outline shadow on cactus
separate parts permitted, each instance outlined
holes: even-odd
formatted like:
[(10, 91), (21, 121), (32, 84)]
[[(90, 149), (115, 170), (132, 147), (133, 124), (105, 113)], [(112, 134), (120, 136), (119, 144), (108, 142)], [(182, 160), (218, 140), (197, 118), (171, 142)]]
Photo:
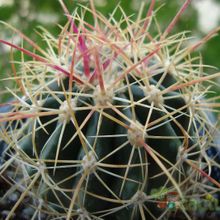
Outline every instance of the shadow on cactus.
[[(220, 73), (207, 75), (204, 70), (207, 66), (203, 65), (201, 56), (192, 55), (195, 50), (215, 34), (215, 30), (195, 44), (189, 44), (188, 32), (169, 35), (175, 24), (190, 2), (186, 1), (164, 32), (158, 27), (154, 11), (155, 0), (151, 1), (147, 15), (142, 19), (143, 4), (136, 20), (125, 15), (119, 5), (108, 19), (95, 10), (92, 0), (90, 8), (82, 7), (85, 13), (92, 13), (94, 20), (93, 24), (88, 23), (75, 11), (71, 15), (62, 0), (60, 2), (68, 19), (59, 36), (55, 37), (42, 28), (42, 37), (47, 45), (47, 49), (41, 49), (37, 44), (9, 25), (5, 24), (33, 47), (32, 51), (4, 40), (0, 40), (4, 44), (21, 51), (20, 69), (16, 71), (16, 64), (12, 63), (13, 76), (4, 80), (15, 80), (16, 88), (6, 88), (13, 97), (12, 101), (2, 105), (1, 116), (1, 133), (2, 162), (0, 172), (2, 181), (8, 184), (0, 203), (6, 203), (8, 198), (16, 192), (20, 193), (10, 210), (4, 211), (5, 219), (18, 219), (17, 209), (21, 211), (23, 219), (168, 219), (177, 213), (187, 219), (192, 219), (202, 208), (191, 209), (190, 202), (195, 201), (199, 204), (204, 201), (218, 211), (218, 201), (215, 197), (219, 191), (220, 183), (210, 175), (213, 166), (219, 167), (214, 157), (210, 158), (207, 153), (208, 148), (217, 148), (215, 140), (217, 125), (210, 120), (209, 114), (216, 111), (218, 97), (207, 99), (208, 94), (212, 92), (204, 83), (218, 77)], [(113, 15), (120, 12), (122, 16), (120, 20), (116, 22)], [(34, 59), (25, 61), (26, 55)], [(121, 30), (122, 24), (127, 27)], [(157, 28), (158, 34), (153, 34)]]

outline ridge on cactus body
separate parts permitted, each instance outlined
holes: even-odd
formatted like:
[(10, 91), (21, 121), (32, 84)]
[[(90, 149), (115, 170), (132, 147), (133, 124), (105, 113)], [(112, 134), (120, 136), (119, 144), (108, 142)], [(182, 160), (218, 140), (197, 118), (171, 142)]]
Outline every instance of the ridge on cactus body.
[[(44, 50), (17, 30), (11, 27), (20, 37), (35, 49), (32, 51), (1, 39), (0, 42), (22, 52), (23, 56), (19, 69), (12, 78), (18, 87), (7, 89), (13, 97), (6, 112), (0, 113), (0, 122), (1, 148), (4, 149), (0, 171), (2, 178), (10, 187), (5, 193), (0, 201), (4, 203), (10, 195), (16, 192), (20, 195), (8, 211), (5, 220), (16, 218), (16, 211), (21, 205), (26, 207), (27, 219), (111, 219), (115, 220), (140, 219), (169, 219), (176, 213), (181, 213), (185, 219), (193, 219), (195, 214), (205, 210), (191, 210), (186, 201), (205, 201), (218, 210), (218, 202), (215, 197), (219, 192), (220, 183), (210, 175), (213, 168), (219, 169), (215, 157), (210, 158), (207, 150), (211, 147), (217, 149), (217, 144), (214, 140), (217, 133), (217, 125), (211, 121), (206, 112), (217, 111), (218, 104), (214, 103), (218, 98), (207, 98), (210, 89), (203, 84), (216, 78), (220, 73), (209, 75), (204, 72), (205, 65), (201, 64), (202, 60), (201, 56), (196, 57), (192, 53), (215, 34), (215, 30), (194, 45), (186, 44), (190, 39), (187, 32), (171, 35), (172, 30), (179, 17), (185, 10), (191, 1), (186, 1), (164, 32), (154, 35), (156, 23), (154, 9), (155, 0), (151, 1), (147, 15), (143, 20), (139, 15), (135, 22), (126, 16), (122, 9), (118, 7), (123, 17), (116, 23), (114, 19), (114, 13), (107, 19), (95, 10), (92, 0), (90, 2), (92, 8), (84, 8), (85, 12), (93, 14), (94, 24), (87, 23), (77, 12), (70, 14), (63, 1), (60, 1), (69, 22), (63, 27), (59, 36), (55, 37), (42, 28), (43, 32), (42, 36), (48, 47)], [(34, 60), (24, 60), (25, 55)], [(126, 28), (119, 28), (125, 22)], [(206, 211), (210, 212), (210, 205)]]

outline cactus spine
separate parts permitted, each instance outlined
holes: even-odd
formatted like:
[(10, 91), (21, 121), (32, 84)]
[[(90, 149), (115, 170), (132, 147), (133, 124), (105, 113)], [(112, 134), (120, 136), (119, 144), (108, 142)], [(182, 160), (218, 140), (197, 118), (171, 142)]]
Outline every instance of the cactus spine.
[[(215, 194), (220, 184), (208, 175), (209, 170), (216, 162), (208, 158), (206, 151), (211, 145), (215, 147), (214, 138), (217, 129), (210, 121), (205, 111), (213, 105), (210, 101), (204, 99), (208, 91), (202, 82), (216, 78), (219, 74), (209, 75), (204, 74), (200, 57), (192, 57), (191, 53), (212, 35), (206, 37), (194, 45), (186, 46), (189, 37), (186, 32), (169, 36), (173, 26), (177, 20), (177, 15), (166, 30), (160, 35), (151, 36), (150, 31), (154, 21), (153, 5), (156, 2), (152, 0), (147, 17), (143, 20), (139, 17), (135, 22), (130, 20), (119, 7), (124, 18), (115, 24), (114, 15), (108, 20), (95, 10), (91, 0), (91, 9), (86, 8), (87, 13), (92, 13), (94, 17), (94, 26), (87, 23), (76, 12), (71, 16), (64, 4), (60, 1), (68, 19), (67, 25), (63, 27), (60, 36), (56, 38), (44, 30), (42, 37), (48, 45), (47, 50), (42, 50), (28, 38), (21, 36), (32, 45), (37, 52), (30, 51), (3, 40), (1, 42), (10, 46), (33, 58), (33, 61), (22, 61), (16, 79), (20, 91), (18, 96), (12, 89), (8, 90), (14, 97), (10, 110), (0, 117), (2, 123), (1, 134), (5, 148), (5, 160), (1, 167), (1, 175), (7, 170), (12, 170), (14, 174), (9, 183), (17, 182), (16, 186), (12, 185), (11, 190), (21, 192), (21, 196), (10, 211), (6, 219), (10, 219), (24, 198), (31, 197), (32, 216), (51, 219), (156, 219), (163, 215), (168, 219), (173, 209), (184, 213), (187, 218), (191, 219), (184, 202), (186, 198), (198, 197), (202, 199), (207, 192)], [(186, 1), (178, 14), (182, 13), (190, 1)], [(164, 201), (159, 198), (171, 195), (173, 199)], [(119, 28), (123, 22), (128, 26), (124, 29)]]

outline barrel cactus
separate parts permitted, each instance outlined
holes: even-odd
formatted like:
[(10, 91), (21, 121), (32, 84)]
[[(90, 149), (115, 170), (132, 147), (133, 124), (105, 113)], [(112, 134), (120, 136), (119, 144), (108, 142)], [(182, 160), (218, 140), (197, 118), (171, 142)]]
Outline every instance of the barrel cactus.
[[(211, 108), (216, 99), (206, 97), (210, 90), (203, 83), (216, 77), (220, 74), (207, 75), (201, 62), (202, 58), (191, 55), (196, 48), (208, 40), (214, 32), (195, 44), (188, 44), (189, 37), (186, 32), (170, 35), (174, 25), (190, 1), (187, 0), (165, 31), (156, 35), (150, 34), (151, 29), (155, 33), (155, 15), (153, 11), (155, 1), (152, 0), (146, 18), (141, 20), (141, 14), (135, 22), (125, 15), (122, 9), (118, 9), (123, 15), (120, 21), (115, 22), (113, 13), (108, 20), (96, 11), (91, 0), (91, 9), (83, 8), (94, 17), (94, 24), (87, 23), (76, 11), (71, 15), (62, 0), (60, 2), (68, 19), (67, 25), (63, 27), (59, 36), (55, 37), (42, 28), (42, 36), (48, 47), (43, 50), (32, 41), (17, 30), (12, 29), (33, 47), (34, 52), (4, 40), (0, 42), (19, 50), (34, 60), (26, 60), (22, 57), (20, 68), (12, 79), (16, 81), (18, 87), (8, 90), (13, 96), (13, 100), (7, 103), (7, 107), (1, 115), (1, 148), (5, 150), (2, 157), (1, 174), (11, 187), (4, 195), (3, 200), (16, 191), (20, 192), (20, 196), (7, 214), (6, 219), (11, 219), (18, 208), (28, 198), (30, 199), (24, 204), (31, 209), (29, 214), (32, 219), (136, 219), (169, 219), (173, 213), (180, 212), (188, 219), (192, 218), (190, 208), (187, 204), (191, 198), (198, 202), (203, 200), (216, 205), (215, 195), (220, 184), (210, 176), (212, 166), (217, 166), (215, 160), (208, 157), (207, 150), (210, 146), (215, 147), (216, 124), (212, 123), (207, 113)], [(120, 28), (126, 22), (126, 28)]]

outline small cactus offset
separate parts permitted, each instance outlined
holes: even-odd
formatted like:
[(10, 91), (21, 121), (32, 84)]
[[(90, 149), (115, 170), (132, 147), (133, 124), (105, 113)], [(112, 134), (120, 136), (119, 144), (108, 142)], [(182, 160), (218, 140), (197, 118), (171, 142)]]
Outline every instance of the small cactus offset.
[[(218, 179), (211, 176), (213, 167), (218, 170), (218, 165), (215, 159), (216, 155), (209, 157), (210, 148), (217, 149), (217, 123), (211, 120), (210, 114), (217, 111), (218, 103), (214, 103), (219, 97), (209, 98), (210, 88), (204, 84), (218, 77), (220, 73), (209, 75), (205, 73), (206, 66), (202, 64), (201, 56), (196, 57), (194, 51), (212, 37), (217, 32), (215, 30), (195, 44), (189, 44), (188, 31), (171, 35), (173, 28), (179, 17), (189, 5), (189, 0), (185, 2), (178, 13), (164, 31), (159, 29), (155, 16), (154, 8), (155, 0), (151, 1), (148, 12), (144, 19), (141, 13), (135, 20), (127, 16), (119, 6), (108, 19), (96, 11), (92, 0), (89, 8), (81, 6), (85, 13), (91, 13), (94, 19), (92, 24), (86, 22), (76, 9), (72, 15), (62, 0), (59, 0), (68, 19), (59, 36), (55, 37), (42, 28), (42, 38), (48, 48), (43, 49), (19, 31), (11, 27), (23, 40), (31, 45), (33, 49), (27, 49), (4, 40), (0, 42), (20, 51), (22, 59), (17, 70), (12, 62), (14, 76), (7, 79), (16, 81), (16, 88), (6, 88), (14, 98), (6, 104), (2, 104), (0, 119), (1, 124), (0, 131), (2, 156), (0, 169), (1, 179), (7, 186), (0, 201), (0, 207), (11, 195), (18, 195), (8, 211), (5, 206), (4, 219), (15, 219), (17, 211), (23, 207), (23, 219), (111, 219), (115, 220), (140, 219), (169, 219), (178, 214), (187, 219), (194, 219), (195, 212), (200, 211), (199, 203), (211, 205), (218, 210), (218, 201), (215, 197), (219, 192), (220, 183)], [(123, 15), (117, 23), (114, 18), (116, 11)], [(188, 203), (193, 201), (197, 206), (194, 211)], [(27, 56), (34, 59), (24, 60)]]

